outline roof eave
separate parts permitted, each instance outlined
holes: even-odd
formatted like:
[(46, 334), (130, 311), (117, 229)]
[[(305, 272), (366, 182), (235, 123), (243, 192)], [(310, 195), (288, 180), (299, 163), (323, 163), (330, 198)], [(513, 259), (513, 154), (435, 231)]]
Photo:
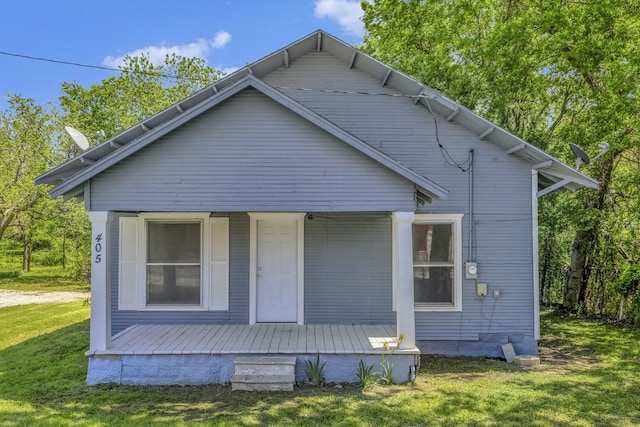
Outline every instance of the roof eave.
[[(382, 85), (388, 85), (406, 94), (415, 96), (422, 104), (431, 107), (448, 121), (453, 121), (478, 134), (479, 138), (501, 146), (507, 153), (530, 163), (533, 167), (542, 162), (552, 161), (552, 166), (546, 171), (548, 179), (555, 184), (564, 181), (568, 183), (560, 188), (574, 191), (577, 186), (598, 188), (598, 182), (568, 166), (552, 156), (501, 128), (405, 74), (381, 62), (323, 31), (318, 30), (226, 76), (204, 89), (101, 144), (38, 177), (36, 183), (50, 183), (57, 184), (49, 193), (62, 195), (77, 184), (66, 185), (66, 181), (76, 182), (78, 177), (83, 177), (103, 164), (103, 160), (111, 157), (139, 140), (148, 141), (150, 137), (157, 138), (156, 128), (163, 128), (184, 116), (192, 117), (191, 110), (201, 111), (204, 104), (206, 110), (216, 103), (222, 93), (228, 93), (228, 89), (249, 78), (259, 78), (282, 66), (288, 67), (290, 63), (308, 52), (326, 50), (348, 63), (351, 68), (356, 68), (381, 80)], [(394, 165), (402, 176), (431, 191), (436, 200), (446, 198), (446, 190), (391, 158), (378, 151), (372, 155)], [(327, 129), (335, 128), (347, 141), (357, 141), (356, 146), (367, 145), (334, 124), (321, 118), (332, 125)], [(287, 103), (295, 101), (273, 88), (261, 82), (270, 91), (277, 92), (288, 99)], [(88, 165), (83, 162), (83, 158), (96, 163)]]

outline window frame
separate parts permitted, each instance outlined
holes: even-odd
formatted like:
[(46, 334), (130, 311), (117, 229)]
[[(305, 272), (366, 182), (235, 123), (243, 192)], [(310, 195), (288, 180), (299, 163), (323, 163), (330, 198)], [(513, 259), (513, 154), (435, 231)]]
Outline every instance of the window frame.
[[(462, 284), (463, 280), (462, 243), (462, 219), (465, 214), (416, 214), (412, 224), (412, 232), (413, 230), (413, 225), (422, 224), (448, 224), (452, 226), (452, 241), (453, 247), (452, 252), (453, 260), (453, 294), (452, 303), (444, 303), (440, 302), (436, 303), (416, 302), (414, 296), (414, 311), (462, 311)], [(413, 259), (413, 248), (412, 250), (412, 271), (416, 266), (416, 260)], [(435, 268), (440, 265), (434, 265)], [(413, 244), (413, 238), (411, 243)]]
[[(144, 259), (142, 260), (145, 270), (145, 305), (148, 307), (180, 306), (199, 307), (203, 306), (202, 294), (203, 284), (202, 270), (203, 258), (203, 225), (204, 221), (200, 219), (146, 219), (144, 225), (146, 229), (145, 238), (146, 249)], [(199, 270), (199, 304), (173, 304), (167, 303), (163, 304), (159, 303), (150, 304), (148, 300), (149, 296), (149, 267), (159, 267), (169, 266), (180, 267), (180, 266), (193, 267), (197, 266)], [(151, 235), (150, 230), (152, 224), (197, 224), (199, 229), (198, 248), (199, 246), (198, 262), (176, 262), (175, 260), (162, 262), (150, 262), (149, 240)]]
[[(138, 262), (137, 298), (139, 311), (210, 311), (210, 292), (212, 284), (210, 277), (210, 265), (209, 261), (211, 254), (211, 218), (209, 213), (168, 213), (155, 212), (151, 213), (142, 213), (138, 215)], [(147, 300), (147, 258), (148, 226), (149, 222), (199, 222), (200, 222), (200, 305), (190, 304), (156, 304), (148, 305)]]

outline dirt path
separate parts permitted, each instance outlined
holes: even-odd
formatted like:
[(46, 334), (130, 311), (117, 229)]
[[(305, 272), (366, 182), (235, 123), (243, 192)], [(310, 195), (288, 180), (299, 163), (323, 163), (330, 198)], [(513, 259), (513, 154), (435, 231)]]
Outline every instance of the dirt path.
[(0, 307), (30, 304), (35, 304), (57, 302), (69, 302), (86, 299), (90, 297), (90, 292), (66, 292), (62, 291), (58, 292), (21, 291), (9, 290), (4, 290), (0, 289)]

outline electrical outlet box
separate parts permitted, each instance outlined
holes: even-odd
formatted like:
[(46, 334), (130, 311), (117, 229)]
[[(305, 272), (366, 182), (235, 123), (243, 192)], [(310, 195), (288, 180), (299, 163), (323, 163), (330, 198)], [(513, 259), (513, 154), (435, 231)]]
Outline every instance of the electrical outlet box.
[(468, 279), (477, 279), (478, 275), (478, 267), (477, 262), (470, 262), (472, 261), (465, 263), (465, 278)]
[(499, 298), (500, 296), (500, 290), (498, 289), (494, 289), (493, 292), (493, 297), (495, 298)]
[(486, 283), (476, 283), (476, 287), (477, 295), (483, 297), (487, 296), (488, 292), (488, 284)]

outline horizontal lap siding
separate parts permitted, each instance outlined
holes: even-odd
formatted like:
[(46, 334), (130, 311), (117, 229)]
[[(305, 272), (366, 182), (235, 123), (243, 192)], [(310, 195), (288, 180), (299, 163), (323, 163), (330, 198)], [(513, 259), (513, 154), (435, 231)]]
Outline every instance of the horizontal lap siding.
[(110, 235), (112, 239), (111, 286), (112, 330), (113, 335), (133, 324), (248, 324), (249, 300), (249, 218), (247, 214), (233, 213), (221, 216), (229, 217), (229, 260), (229, 311), (118, 311), (118, 217), (131, 214), (117, 214), (112, 226)]
[[(419, 208), (418, 213), (463, 213), (463, 262), (473, 258), (469, 251), (469, 174), (448, 163), (437, 145), (440, 141), (452, 159), (462, 165), (469, 157), (469, 150), (474, 149), (474, 221), (475, 225), (474, 256), (479, 265), (479, 281), (488, 283), (490, 295), (484, 298), (476, 297), (475, 281), (465, 280), (463, 284), (463, 312), (416, 312), (416, 339), (421, 340), (475, 340), (483, 333), (533, 334), (531, 195), (531, 167), (523, 161), (508, 155), (490, 142), (479, 140), (478, 136), (442, 116), (436, 116), (438, 133), (428, 108), (414, 103), (412, 98), (386, 96), (398, 92), (357, 70), (353, 69), (328, 53), (310, 53), (292, 63), (290, 69), (280, 68), (263, 79), (267, 82), (353, 134), (449, 190), (448, 198)], [(388, 95), (372, 95), (327, 93), (326, 90), (358, 92)], [(502, 291), (499, 299), (492, 298), (493, 288)], [(302, 91), (285, 88), (321, 89), (321, 91)]]
[(91, 184), (91, 210), (192, 211), (350, 211), (412, 209), (414, 205), (413, 184), (256, 91), (248, 89), (203, 114), (92, 179)]
[[(305, 321), (309, 323), (394, 323), (396, 314), (391, 311), (391, 226), (388, 218), (361, 220), (335, 211), (384, 211), (413, 209), (412, 190), (405, 181), (313, 126), (281, 109), (265, 108), (270, 101), (253, 91), (246, 91), (212, 115), (208, 113), (166, 137), (147, 156), (144, 149), (129, 168), (125, 160), (108, 175), (92, 180), (92, 204), (108, 210), (126, 203), (128, 210), (205, 210), (258, 210), (328, 212), (305, 222)], [(533, 334), (532, 251), (530, 166), (455, 124), (438, 115), (438, 139), (456, 161), (463, 163), (474, 148), (474, 257), (469, 252), (468, 174), (447, 164), (438, 148), (433, 120), (427, 109), (407, 98), (367, 95), (335, 95), (282, 89), (286, 94), (449, 190), (448, 199), (420, 207), (418, 213), (463, 213), (463, 262), (473, 257), (479, 264), (479, 281), (489, 284), (489, 297), (476, 297), (475, 281), (463, 280), (463, 312), (416, 312), (416, 339), (421, 340), (476, 340), (481, 333)], [(396, 92), (326, 54), (314, 52), (292, 63), (291, 68), (278, 70), (263, 79), (274, 86), (378, 92)], [(243, 270), (248, 282), (248, 241)], [(248, 313), (248, 295), (237, 303)], [(494, 288), (500, 290), (501, 298), (492, 298)], [(243, 129), (243, 139), (233, 130)]]
[(313, 220), (305, 221), (305, 324), (366, 324), (395, 323), (395, 316), (391, 306), (392, 286), (391, 263), (391, 216), (385, 213), (350, 214), (314, 213)]

